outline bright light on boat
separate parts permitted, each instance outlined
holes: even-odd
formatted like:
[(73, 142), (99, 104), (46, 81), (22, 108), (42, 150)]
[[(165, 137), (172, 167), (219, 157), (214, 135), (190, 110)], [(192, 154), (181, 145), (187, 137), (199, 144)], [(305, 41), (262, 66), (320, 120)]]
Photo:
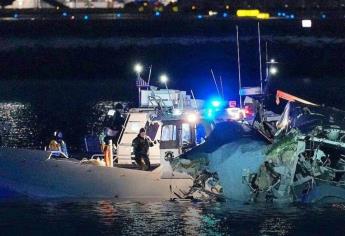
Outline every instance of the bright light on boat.
[(107, 115), (110, 116), (114, 116), (115, 114), (115, 110), (112, 109), (108, 111)]
[(221, 103), (222, 102), (218, 100), (214, 100), (211, 102), (212, 106), (217, 108), (220, 107)]
[(228, 114), (229, 119), (234, 120), (240, 120), (244, 118), (245, 116), (245, 111), (239, 108), (235, 107), (231, 108), (227, 108), (226, 110)]
[(271, 67), (269, 71), (269, 72), (271, 75), (275, 75), (279, 72), (278, 71), (277, 67)]
[(160, 82), (166, 84), (168, 81), (169, 80), (167, 75), (165, 74), (164, 74), (160, 76)]
[(183, 112), (179, 109), (174, 109), (173, 111), (173, 115), (176, 116), (180, 116), (182, 113)]
[(275, 59), (271, 59), (270, 61), (271, 63), (275, 63)]
[(312, 21), (308, 19), (304, 19), (303, 21), (302, 19), (302, 27), (305, 28), (311, 28), (312, 26)]
[(214, 113), (212, 109), (208, 109), (206, 112), (206, 117), (209, 119), (213, 119), (214, 117)]
[(187, 115), (187, 121), (190, 123), (196, 123), (198, 120), (198, 115), (194, 113), (191, 113)]
[(143, 66), (142, 65), (138, 63), (138, 65), (137, 63), (134, 67), (134, 71), (139, 74), (143, 71)]

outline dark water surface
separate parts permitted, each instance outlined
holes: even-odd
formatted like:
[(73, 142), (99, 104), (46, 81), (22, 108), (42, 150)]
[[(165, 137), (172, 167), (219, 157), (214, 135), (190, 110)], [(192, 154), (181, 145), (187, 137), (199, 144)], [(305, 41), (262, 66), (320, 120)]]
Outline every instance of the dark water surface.
[(46, 235), (90, 235), (95, 234), (118, 235), (254, 235), (344, 235), (345, 211), (345, 206), (341, 204), (333, 204), (325, 206), (291, 206), (287, 207), (267, 206), (251, 206), (238, 203), (210, 203), (170, 202), (166, 201), (154, 202), (138, 202), (134, 201), (122, 202), (114, 202), (107, 200), (90, 201), (80, 200), (60, 200), (56, 201), (28, 200), (23, 199), (19, 200), (0, 200), (0, 226), (2, 235), (21, 235), (25, 234)]
[[(152, 83), (158, 86), (157, 77), (163, 71), (170, 76), (169, 88), (193, 89), (196, 96), (206, 99), (216, 93), (209, 71), (212, 67), (218, 77), (222, 75), (226, 99), (237, 99), (237, 74), (235, 34), (235, 25), (240, 24), (242, 75), (244, 85), (257, 85), (259, 68), (256, 32), (257, 22), (251, 21), (232, 22), (225, 21), (162, 22), (158, 21), (80, 22), (17, 22), (0, 23), (0, 133), (3, 145), (13, 147), (44, 148), (54, 130), (61, 129), (71, 151), (82, 151), (83, 135), (95, 129), (108, 109), (113, 107), (116, 101), (136, 101), (135, 75), (132, 71), (133, 64), (138, 61), (153, 66)], [(345, 235), (345, 206), (341, 204), (332, 204), (324, 206), (293, 206), (281, 207), (250, 206), (239, 203), (219, 203), (205, 204), (161, 202), (125, 202), (72, 200), (33, 200), (18, 198), (11, 199), (0, 197), (0, 235), (82, 235), (98, 234), (127, 235), (135, 234), (146, 235), (228, 235)], [(273, 21), (261, 22), (263, 41), (267, 41), (269, 46), (269, 57), (278, 60), (279, 74), (270, 79), (270, 91), (273, 95), (275, 89), (279, 88), (315, 102), (345, 109), (344, 97), (345, 85), (345, 21), (316, 21), (312, 29), (302, 30), (299, 21)]]
[(121, 84), (111, 80), (81, 81), (82, 80), (71, 81), (47, 80), (30, 80), (26, 81), (13, 80), (9, 81), (0, 81), (0, 114), (2, 145), (13, 147), (21, 147), (41, 149), (48, 143), (54, 131), (58, 129), (63, 131), (64, 135), (69, 147), (73, 151), (79, 151), (83, 150), (83, 136), (96, 130), (100, 125), (102, 120), (109, 109), (113, 109), (118, 100), (125, 101), (131, 100), (131, 96), (130, 89), (125, 89)]

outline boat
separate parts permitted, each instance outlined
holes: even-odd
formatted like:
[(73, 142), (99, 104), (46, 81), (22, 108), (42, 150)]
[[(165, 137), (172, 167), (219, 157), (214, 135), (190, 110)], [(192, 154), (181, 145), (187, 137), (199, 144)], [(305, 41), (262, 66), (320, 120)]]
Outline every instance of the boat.
[[(198, 105), (202, 102), (192, 98), (184, 91), (165, 89), (160, 90), (153, 88), (141, 91), (141, 102), (139, 107), (130, 109), (126, 116), (124, 127), (121, 132), (113, 154), (113, 161), (110, 167), (105, 167), (100, 160), (104, 156), (101, 152), (81, 161), (68, 157), (62, 153), (57, 151), (32, 150), (2, 147), (0, 149), (0, 188), (28, 196), (50, 198), (100, 198), (123, 199), (189, 199), (214, 197), (221, 194), (221, 188), (214, 174), (206, 172), (200, 173), (197, 177), (174, 171), (171, 166), (170, 162), (197, 146), (196, 125), (205, 125), (207, 129), (211, 130), (212, 122), (205, 121), (199, 113)], [(148, 137), (159, 142), (150, 149), (150, 159), (152, 167), (149, 171), (139, 170), (133, 160), (132, 141), (142, 127), (146, 128)]]

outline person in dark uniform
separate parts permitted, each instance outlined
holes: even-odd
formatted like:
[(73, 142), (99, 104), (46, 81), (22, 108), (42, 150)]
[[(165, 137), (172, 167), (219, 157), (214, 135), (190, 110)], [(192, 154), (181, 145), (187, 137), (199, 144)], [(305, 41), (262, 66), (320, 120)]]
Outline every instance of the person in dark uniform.
[(135, 139), (133, 139), (132, 144), (136, 162), (140, 168), (141, 170), (145, 170), (146, 171), (150, 169), (149, 150), (149, 148), (153, 146), (156, 143), (152, 141), (151, 140), (146, 134), (146, 130), (142, 127), (139, 132), (139, 133)]
[(117, 103), (115, 107), (115, 111), (114, 118), (112, 123), (111, 128), (115, 130), (119, 130), (121, 131), (123, 127), (124, 121), (125, 123), (125, 118), (123, 114), (123, 109), (124, 111), (123, 105), (121, 103)]
[(123, 114), (123, 106), (121, 103), (117, 103), (115, 107), (115, 110), (113, 114), (112, 113), (107, 115), (104, 120), (105, 134), (109, 140), (110, 137), (113, 143), (113, 144), (117, 144), (120, 134), (123, 128), (123, 126), (125, 122), (125, 118)]

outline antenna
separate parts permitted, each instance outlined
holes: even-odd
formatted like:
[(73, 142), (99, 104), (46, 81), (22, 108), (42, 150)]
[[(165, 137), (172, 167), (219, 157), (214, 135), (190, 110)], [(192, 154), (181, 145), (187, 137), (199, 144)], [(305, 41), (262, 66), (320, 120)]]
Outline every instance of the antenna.
[(263, 87), (262, 72), (262, 63), (261, 48), (261, 37), (260, 26), (260, 22), (258, 22), (258, 42), (259, 52), (259, 56), (260, 72), (260, 89), (262, 95), (263, 92)]
[[(238, 27), (236, 24), (237, 40), (237, 49), (238, 69), (238, 73), (239, 87), (239, 91), (240, 91), (242, 86), (241, 81), (241, 72), (240, 59), (240, 55), (239, 38), (239, 32)], [(241, 93), (239, 93), (240, 99), (240, 107), (242, 110), (242, 98)]]
[(220, 75), (220, 80), (221, 92), (223, 100), (224, 100), (224, 92), (223, 87), (222, 78)]
[[(151, 73), (152, 69), (152, 65), (150, 65), (149, 73), (148, 78), (148, 86), (151, 86), (150, 85)], [(148, 89), (149, 87), (146, 88)]]
[(220, 92), (216, 81), (212, 68), (211, 71), (211, 72), (215, 85), (217, 90), (218, 96), (220, 96)]
[(191, 90), (191, 94), (195, 105), (195, 107), (198, 111), (198, 108), (196, 100), (194, 95), (193, 90)]
[(268, 43), (266, 40), (265, 45), (265, 50), (266, 58), (265, 56), (266, 61), (265, 65), (266, 63), (266, 76), (265, 80), (267, 84), (268, 76), (269, 76), (268, 73), (269, 75), (268, 62)]

